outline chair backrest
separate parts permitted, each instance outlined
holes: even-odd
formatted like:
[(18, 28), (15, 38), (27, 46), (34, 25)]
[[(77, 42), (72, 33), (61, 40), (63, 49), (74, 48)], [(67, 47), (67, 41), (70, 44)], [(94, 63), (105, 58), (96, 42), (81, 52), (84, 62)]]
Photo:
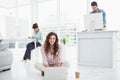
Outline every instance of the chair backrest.
[(43, 80), (66, 80), (67, 78), (67, 74), (68, 70), (67, 72), (67, 67), (48, 67), (50, 68), (46, 68), (44, 71), (44, 75)]

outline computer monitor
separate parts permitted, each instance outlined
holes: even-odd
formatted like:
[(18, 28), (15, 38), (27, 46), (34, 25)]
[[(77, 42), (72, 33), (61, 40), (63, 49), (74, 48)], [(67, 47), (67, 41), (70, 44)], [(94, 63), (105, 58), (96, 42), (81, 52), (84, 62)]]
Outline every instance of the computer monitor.
[(88, 14), (84, 15), (84, 25), (88, 30), (93, 31), (102, 30), (103, 26), (103, 20), (102, 13), (94, 13), (92, 14)]

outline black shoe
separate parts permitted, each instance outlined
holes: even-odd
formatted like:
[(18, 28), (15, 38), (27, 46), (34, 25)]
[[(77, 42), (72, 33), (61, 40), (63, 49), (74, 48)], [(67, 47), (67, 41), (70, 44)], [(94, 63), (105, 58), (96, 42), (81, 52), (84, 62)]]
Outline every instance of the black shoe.
[(6, 71), (11, 70), (11, 68), (6, 69), (2, 70), (3, 72)]
[(22, 61), (30, 62), (29, 61), (31, 60), (29, 59), (22, 59)]

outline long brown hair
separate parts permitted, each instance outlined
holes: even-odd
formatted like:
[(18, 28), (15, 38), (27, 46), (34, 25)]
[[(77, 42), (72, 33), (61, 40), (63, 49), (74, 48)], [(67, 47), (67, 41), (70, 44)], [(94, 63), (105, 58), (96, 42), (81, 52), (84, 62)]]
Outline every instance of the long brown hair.
[(44, 48), (47, 55), (50, 49), (50, 45), (49, 40), (52, 35), (54, 35), (56, 38), (56, 40), (54, 44), (54, 50), (53, 54), (55, 58), (57, 52), (58, 52), (59, 47), (58, 40), (59, 42), (57, 34), (53, 32), (50, 32), (46, 37), (46, 39), (44, 43)]

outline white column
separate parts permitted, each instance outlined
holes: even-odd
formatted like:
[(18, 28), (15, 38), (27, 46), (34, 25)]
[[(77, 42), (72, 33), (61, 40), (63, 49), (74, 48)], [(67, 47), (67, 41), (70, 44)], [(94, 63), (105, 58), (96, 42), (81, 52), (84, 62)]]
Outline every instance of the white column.
[(89, 6), (90, 8), (90, 4), (89, 0), (87, 0), (87, 13), (88, 15), (90, 11)]
[(58, 32), (58, 36), (60, 39), (60, 28), (61, 24), (60, 19), (60, 0), (57, 0), (57, 22)]
[[(16, 24), (15, 22), (16, 29), (15, 27), (16, 33), (15, 37), (19, 36), (19, 30), (18, 32), (19, 28), (18, 25), (19, 27), (18, 22), (18, 0), (14, 0), (16, 1), (15, 4), (15, 14)], [(15, 48), (18, 48), (18, 42), (15, 42)]]
[(15, 18), (16, 16), (15, 20), (16, 18), (16, 23), (15, 23), (17, 31), (17, 32), (16, 36), (18, 36), (18, 27), (17, 29), (18, 25), (18, 0), (14, 0), (16, 1), (15, 4)]
[[(39, 8), (38, 4), (38, 0), (31, 0), (31, 28), (33, 24), (35, 23), (39, 23), (38, 20), (39, 15), (38, 12), (39, 12), (38, 9), (39, 9), (38, 6)], [(39, 54), (36, 47), (36, 44), (35, 45), (35, 50), (33, 54), (31, 52), (31, 59), (33, 63), (33, 64), (38, 61), (38, 54)], [(34, 42), (36, 43), (36, 41)], [(31, 29), (31, 30), (32, 30), (33, 29)], [(31, 32), (32, 34), (32, 31)]]
[(31, 24), (36, 23), (38, 23), (38, 18), (39, 16), (38, 11), (39, 13), (38, 9), (39, 11), (38, 6), (39, 8), (38, 4), (38, 0), (31, 0)]

